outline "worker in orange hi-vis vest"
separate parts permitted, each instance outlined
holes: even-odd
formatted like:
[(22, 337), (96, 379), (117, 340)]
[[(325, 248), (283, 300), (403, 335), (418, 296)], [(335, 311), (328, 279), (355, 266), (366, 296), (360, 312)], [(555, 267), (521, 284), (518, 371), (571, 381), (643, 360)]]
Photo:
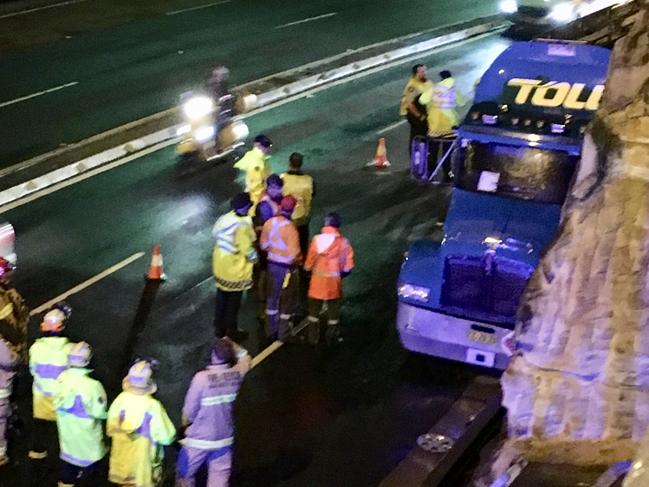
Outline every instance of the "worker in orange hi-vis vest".
[(312, 272), (308, 294), (308, 323), (308, 342), (314, 345), (318, 344), (321, 334), (320, 315), (326, 305), (327, 324), (325, 336), (328, 344), (341, 340), (339, 323), (342, 292), (342, 279), (352, 272), (354, 265), (354, 251), (348, 240), (340, 234), (341, 218), (337, 213), (331, 212), (325, 218), (325, 222), (321, 232), (312, 239), (305, 264), (305, 270)]
[(274, 217), (265, 222), (261, 233), (260, 244), (261, 249), (267, 253), (267, 297), (266, 301), (267, 329), (267, 338), (283, 342), (287, 340), (291, 334), (292, 321), (296, 311), (299, 294), (299, 267), (302, 263), (303, 258), (300, 248), (298, 231), (291, 217), (296, 205), (296, 199), (290, 195), (283, 198), (280, 205), (280, 215)]

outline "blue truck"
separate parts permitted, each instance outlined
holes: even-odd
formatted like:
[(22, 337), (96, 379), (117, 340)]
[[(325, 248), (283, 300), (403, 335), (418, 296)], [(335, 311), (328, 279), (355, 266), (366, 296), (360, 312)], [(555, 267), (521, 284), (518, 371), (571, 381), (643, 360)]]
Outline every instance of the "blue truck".
[(408, 350), (497, 369), (505, 369), (512, 351), (511, 342), (520, 298), (545, 249), (553, 238), (560, 220), (561, 209), (579, 161), (584, 133), (601, 100), (611, 50), (586, 44), (551, 41), (514, 42), (490, 66), (477, 85), (474, 101), (458, 131), (452, 155), (454, 178), (442, 241), (431, 238), (413, 242), (404, 257), (397, 286), (398, 300), (397, 326), (402, 344)]

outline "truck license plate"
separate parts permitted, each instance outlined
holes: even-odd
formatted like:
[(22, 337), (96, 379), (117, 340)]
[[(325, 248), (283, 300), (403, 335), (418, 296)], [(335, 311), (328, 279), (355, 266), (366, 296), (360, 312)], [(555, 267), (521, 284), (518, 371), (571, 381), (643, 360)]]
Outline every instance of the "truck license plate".
[(473, 330), (468, 331), (468, 338), (472, 341), (479, 343), (485, 344), (492, 345), (496, 344), (496, 338), (495, 334), (491, 334)]

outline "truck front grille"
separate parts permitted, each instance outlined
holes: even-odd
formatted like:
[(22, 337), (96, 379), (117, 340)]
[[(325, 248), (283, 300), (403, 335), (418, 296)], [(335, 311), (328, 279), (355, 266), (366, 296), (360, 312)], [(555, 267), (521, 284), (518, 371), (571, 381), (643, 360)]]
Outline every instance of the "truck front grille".
[(482, 256), (448, 256), (445, 261), (444, 276), (440, 304), (449, 312), (471, 319), (501, 322), (509, 324), (513, 323), (521, 296), (533, 271), (532, 267), (523, 263), (489, 254)]

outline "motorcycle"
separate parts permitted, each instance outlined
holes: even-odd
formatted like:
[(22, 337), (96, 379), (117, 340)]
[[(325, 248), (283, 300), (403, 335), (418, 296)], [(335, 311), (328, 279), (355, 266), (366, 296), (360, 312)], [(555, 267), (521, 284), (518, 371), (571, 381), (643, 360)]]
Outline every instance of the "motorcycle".
[[(185, 121), (177, 130), (177, 136), (182, 137), (176, 148), (176, 153), (181, 161), (199, 161), (206, 162), (219, 160), (236, 153), (237, 149), (241, 148), (249, 135), (249, 130), (247, 125), (240, 115), (253, 108), (256, 101), (255, 95), (248, 95), (237, 98), (229, 91), (225, 82), (223, 72), (225, 71), (227, 80), (227, 69), (221, 68), (213, 71), (213, 76), (210, 80), (211, 95), (189, 92), (181, 95), (181, 110)], [(216, 82), (214, 73), (219, 73)]]

